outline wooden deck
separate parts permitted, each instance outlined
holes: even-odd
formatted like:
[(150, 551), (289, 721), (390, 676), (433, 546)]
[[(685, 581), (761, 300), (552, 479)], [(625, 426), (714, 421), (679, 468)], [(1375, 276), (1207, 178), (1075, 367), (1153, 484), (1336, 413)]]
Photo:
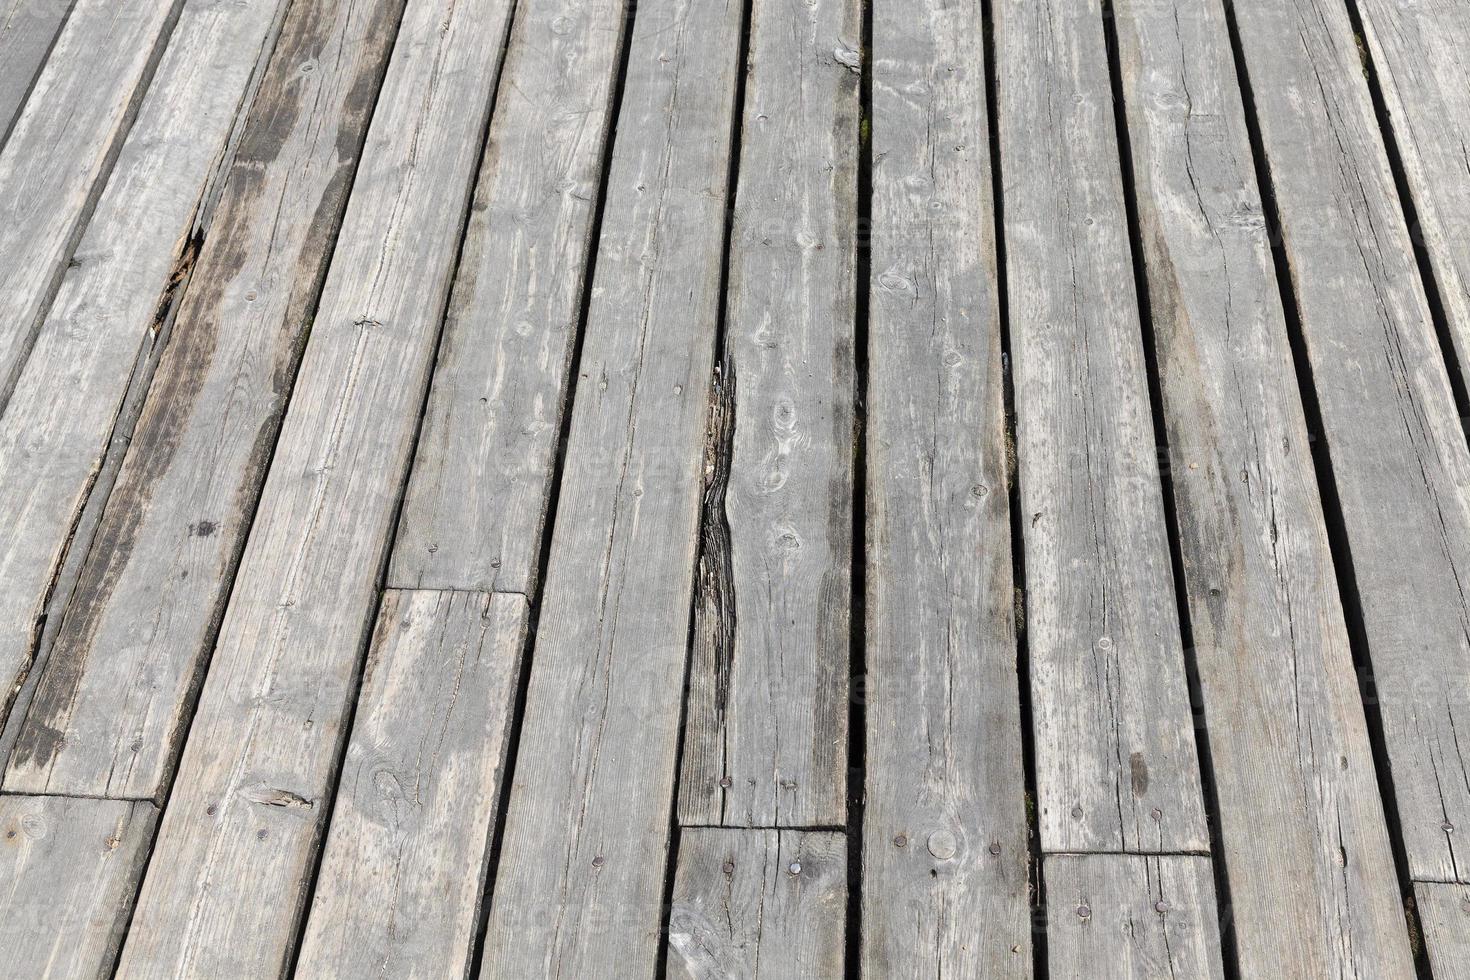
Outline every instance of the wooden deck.
[(1470, 0), (0, 0), (0, 975), (18, 978), (910, 978), (1466, 979), (1470, 965)]

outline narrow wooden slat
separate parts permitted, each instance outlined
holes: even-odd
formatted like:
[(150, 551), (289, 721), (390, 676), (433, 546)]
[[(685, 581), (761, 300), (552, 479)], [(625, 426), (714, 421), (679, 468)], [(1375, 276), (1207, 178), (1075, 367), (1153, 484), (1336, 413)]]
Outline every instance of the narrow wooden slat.
[(1032, 965), (1024, 775), (1013, 615), (1014, 606), (994, 209), (987, 114), (987, 75), (982, 2), (878, 0), (872, 5), (872, 207), (867, 438), (867, 673), (862, 690), (867, 719), (861, 965), (866, 977), (1029, 977)]
[[(147, 362), (167, 305), (167, 291), (180, 282), (182, 258), (208, 183), (223, 161), (241, 103), (247, 97), (263, 47), (272, 42), (287, 0), (254, 0), (238, 4), (191, 0), (184, 9), (137, 118), (68, 269), (0, 421), (0, 522), (13, 530), (0, 548), (0, 683), (11, 689), (0, 695), (4, 711), (30, 660), (40, 614), (137, 367)], [(28, 286), (14, 279), (0, 284), (0, 303), (27, 302)], [(0, 268), (4, 268), (8, 230), (0, 219)], [(78, 9), (67, 30), (84, 23)], [(40, 260), (47, 250), (39, 245), (30, 258)], [(20, 320), (4, 320), (7, 329), (19, 326)], [(34, 220), (20, 223), (44, 233)], [(7, 186), (0, 160), (0, 188)]]
[(852, 530), (856, 185), (861, 7), (855, 0), (825, 0), (799, 5), (779, 0), (757, 0), (753, 5), (737, 202), (730, 257), (724, 382), (730, 392), (729, 445), (717, 447), (729, 472), (714, 518), (724, 524), (718, 552), (702, 560), (723, 570), (697, 632), (728, 637), (730, 642), (696, 645), (680, 784), (679, 819), (686, 823), (754, 827), (845, 825)]
[(17, 742), (5, 779), (8, 790), (151, 799), (163, 791), (230, 586), (341, 217), (403, 0), (320, 0), (293, 6), (248, 121), (224, 191), (138, 424), (69, 609)]
[(27, 100), (30, 111), (21, 114), (0, 152), (0, 409), (4, 408), (32, 346), (39, 320), (45, 315), (90, 208), (103, 184), (161, 51), (186, 0), (78, 0)]
[(627, 14), (623, 2), (556, 1), (522, 5), (504, 69), (509, 84), (497, 111), (453, 297), (389, 574), (390, 586), (514, 591), (534, 595), (578, 321), (586, 289), (601, 172), (612, 127), (612, 99)]
[(0, 0), (0, 147), (4, 144), (13, 124), (23, 108), (27, 97), (71, 8), (72, 0)]
[(276, 976), (289, 963), (359, 663), (415, 434), (469, 201), (510, 10), (506, 0), (442, 0), (411, 4), (398, 37), (295, 388), (121, 961), (120, 975)]
[(1219, 925), (1209, 858), (1189, 856), (1089, 855), (1046, 857), (1044, 864), (1049, 975), (1054, 980), (1173, 980), (1177, 978), (1223, 980)]
[(1470, 826), (1470, 772), (1455, 733), (1470, 730), (1470, 604), (1462, 588), (1470, 575), (1470, 459), (1347, 13), (1339, 0), (1295, 0), (1233, 6), (1270, 176), (1343, 521), (1373, 674), (1368, 694), (1378, 702), (1411, 877), (1427, 880), (1470, 879), (1463, 829)]
[(1470, 55), (1470, 6), (1455, 0), (1354, 0), (1393, 130), (1395, 142), (1413, 200), (1418, 226), (1411, 230), (1428, 254), (1454, 346), (1461, 378), (1470, 378)]
[(461, 977), (467, 975), (476, 932), (492, 821), (497, 813), (529, 608), (525, 596), (456, 592), (400, 592), (386, 592), (368, 662), (319, 877), (296, 975)]
[(1211, 749), (1241, 975), (1413, 977), (1413, 966), (1395, 871), (1307, 436), (1223, 8), (1216, 0), (1164, 6), (1149, 0), (1124, 0), (1115, 9), (1143, 250), (1150, 294), (1186, 586)]
[(4, 971), (7, 976), (78, 980), (109, 977), (148, 852), (156, 812), (151, 803), (0, 795), (0, 950), (4, 951)]
[(846, 838), (838, 833), (755, 830), (693, 829), (681, 833), (669, 929), (668, 978), (680, 980), (770, 980), (839, 978), (843, 976), (846, 890)]
[(495, 977), (572, 976), (588, 980), (652, 975), (659, 948), (664, 875), (687, 649), (704, 450), (717, 322), (742, 5), (721, 0), (652, 0), (638, 6), (608, 188), (608, 197), (518, 756), (518, 765), (494, 890), (482, 974)]
[(1424, 942), (1435, 980), (1470, 980), (1470, 889), (1462, 885), (1439, 883), (1416, 883), (1414, 887), (1415, 901)]
[(995, 7), (1009, 308), (1015, 363), (1020, 494), (1025, 545), (1027, 632), (1031, 657), (1039, 819), (1043, 848), (1061, 851), (1204, 851), (1208, 846), (1152, 426), (1100, 9), (1092, 0), (997, 0)]

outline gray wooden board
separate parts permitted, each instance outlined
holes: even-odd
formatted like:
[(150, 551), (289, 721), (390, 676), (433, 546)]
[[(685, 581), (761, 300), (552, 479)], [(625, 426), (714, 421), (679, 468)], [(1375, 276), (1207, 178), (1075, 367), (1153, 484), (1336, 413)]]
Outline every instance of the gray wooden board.
[(727, 387), (729, 444), (715, 448), (729, 472), (713, 519), (725, 523), (721, 554), (705, 553), (702, 560), (726, 570), (713, 603), (700, 603), (698, 636), (713, 631), (730, 641), (698, 644), (693, 659), (679, 790), (679, 818), (683, 823), (755, 827), (845, 825), (852, 541), (855, 255), (861, 7), (855, 0), (821, 0), (808, 4), (755, 0), (751, 13), (749, 70), (743, 110), (740, 174), (731, 247), (723, 382)]
[(147, 799), (162, 794), (228, 593), (336, 234), (403, 0), (321, 0), (293, 6), (254, 107), (147, 400), (67, 614), (20, 735), (4, 781), (8, 790)]
[[(262, 0), (226, 4), (195, 0), (187, 3), (134, 124), (52, 304), (0, 420), (0, 525), (12, 529), (0, 550), (0, 685), (13, 688), (0, 695), (0, 708), (5, 710), (30, 661), (38, 620), (138, 365), (153, 345), (166, 292), (178, 282), (180, 262), (205, 189), (226, 152), (237, 111), (248, 93), (263, 46), (271, 44), (287, 0)], [(0, 295), (15, 299), (25, 290), (16, 282), (0, 286)]]
[[(0, 411), (5, 407), (73, 249), (130, 124), (138, 102), (185, 0), (78, 0), (27, 100), (28, 109), (15, 123), (0, 153)], [(0, 678), (7, 667), (0, 652)]]
[(1410, 230), (1426, 249), (1444, 307), (1461, 377), (1470, 379), (1470, 6), (1456, 0), (1355, 0), (1372, 59), (1418, 219), (1418, 227)]
[[(1196, 856), (1110, 855), (1049, 855), (1043, 862), (1046, 893), (1046, 917), (1049, 976), (1055, 980), (1173, 980), (1177, 978), (1223, 980), (1222, 951), (1210, 859)], [(1273, 971), (1267, 975), (1306, 976)]]
[(1415, 904), (1423, 941), (1435, 980), (1470, 980), (1470, 889), (1463, 885), (1443, 883), (1416, 883), (1414, 887)]
[(994, 208), (990, 164), (982, 2), (876, 0), (872, 8), (872, 217), (866, 449), (867, 511), (866, 676), (854, 693), (866, 706), (866, 781), (862, 875), (862, 970), (866, 977), (1030, 977), (1032, 967), (1024, 772), (1017, 672)]
[(110, 975), (152, 839), (156, 811), (151, 803), (122, 801), (0, 795), (0, 941), (6, 976), (60, 980), (102, 980)]
[(73, 0), (0, 0), (0, 147), (4, 143), (12, 125), (21, 112), (31, 89), (69, 12)]
[(521, 595), (391, 590), (385, 594), (361, 692), (296, 972), (300, 976), (381, 976), (438, 978), (466, 976), (471, 962), (493, 819), (497, 814), (527, 621), (527, 600)]
[(1470, 821), (1470, 768), (1456, 741), (1456, 730), (1470, 730), (1470, 605), (1462, 588), (1470, 575), (1470, 457), (1467, 448), (1346, 10), (1338, 0), (1294, 0), (1284, 3), (1235, 5), (1235, 14), (1281, 223), (1282, 235), (1342, 515), (1373, 670), (1366, 694), (1378, 701), (1410, 876), (1425, 880), (1470, 880), (1470, 855), (1461, 841)]
[(275, 976), (289, 964), (364, 645), (411, 452), (470, 197), (510, 11), (507, 0), (443, 0), (411, 4), (398, 36), (293, 394), (121, 960), (120, 976)]
[(699, 828), (681, 832), (670, 915), (667, 977), (671, 980), (833, 980), (843, 976), (847, 861), (845, 838), (841, 833)]
[(586, 288), (602, 168), (612, 128), (612, 101), (627, 16), (622, 1), (559, 0), (522, 5), (504, 69), (508, 84), (499, 103), (453, 295), (388, 579), (390, 586), (515, 591), (534, 595), (578, 323)]
[(1049, 851), (1205, 851), (1208, 846), (1140, 331), (1100, 7), (1091, 0), (997, 0), (994, 8), (1010, 327), (1014, 354), (1020, 493), (1025, 550), (1027, 631), (1031, 664), (1038, 804), (1042, 848)]
[(1143, 251), (1149, 286), (1186, 588), (1211, 750), (1241, 975), (1412, 977), (1413, 966), (1390, 845), (1322, 511), (1225, 19), (1219, 0), (1190, 0), (1170, 7), (1148, 0), (1123, 0), (1115, 8)]
[(741, 7), (721, 0), (649, 0), (636, 11), (601, 238), (519, 749), (487, 935), (483, 975), (500, 977), (563, 976), (587, 979), (652, 975), (660, 944), (661, 910), (687, 649), (706, 429), (717, 326)]

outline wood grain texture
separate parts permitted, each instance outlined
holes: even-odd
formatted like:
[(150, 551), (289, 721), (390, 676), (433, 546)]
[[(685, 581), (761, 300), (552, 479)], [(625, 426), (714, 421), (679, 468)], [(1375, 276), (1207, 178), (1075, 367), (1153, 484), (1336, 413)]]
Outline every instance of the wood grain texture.
[(535, 592), (576, 335), (586, 289), (602, 169), (613, 126), (612, 101), (627, 12), (621, 0), (558, 0), (521, 6), (504, 69), (508, 84), (498, 107), (447, 321), (389, 576), (392, 586)]
[(680, 782), (679, 818), (683, 823), (752, 827), (845, 826), (852, 542), (856, 174), (859, 145), (857, 52), (861, 42), (861, 7), (855, 0), (820, 0), (811, 4), (756, 0), (751, 12), (749, 69), (743, 114), (739, 187), (731, 246), (723, 379), (730, 397), (729, 444), (716, 447), (729, 471), (712, 519), (723, 524), (722, 553), (702, 557), (722, 570), (715, 603), (700, 604), (698, 635), (714, 632), (730, 641), (695, 645)]
[(667, 978), (674, 980), (833, 980), (843, 977), (847, 857), (845, 837), (838, 833), (755, 830), (691, 829), (681, 833), (670, 918)]
[(1456, 730), (1470, 730), (1470, 605), (1462, 586), (1470, 576), (1470, 458), (1347, 13), (1338, 0), (1293, 0), (1289, 3), (1235, 5), (1234, 13), (1280, 220), (1281, 234), (1341, 511), (1372, 669), (1365, 693), (1378, 702), (1410, 875), (1421, 880), (1470, 880), (1470, 853), (1452, 827), (1470, 827), (1470, 765), (1456, 741)]
[[(226, 156), (238, 109), (248, 97), (262, 50), (272, 43), (287, 0), (256, 0), (234, 3), (193, 0), (186, 4), (142, 106), (36, 338), (35, 345), (0, 419), (0, 521), (14, 530), (0, 547), (0, 684), (17, 686), (31, 658), (38, 620), (139, 365), (147, 363), (170, 302), (169, 291), (182, 283), (184, 258), (205, 191)], [(27, 288), (19, 282), (0, 283), (0, 296), (19, 301)], [(79, 25), (80, 8), (67, 30)], [(0, 187), (7, 186), (0, 162)], [(6, 247), (0, 240), (0, 268)]]
[[(7, 404), (93, 205), (102, 188), (172, 28), (187, 0), (79, 0), (32, 88), (26, 111), (14, 124), (0, 154), (0, 329), (0, 411)], [(214, 5), (207, 0), (193, 0), (194, 6)]]
[(0, 797), (0, 949), (4, 949), (4, 970), (7, 976), (64, 980), (102, 980), (110, 975), (151, 843), (156, 811), (151, 803), (6, 795)]
[(1470, 8), (1456, 0), (1354, 0), (1390, 121), (1395, 143), (1413, 201), (1418, 226), (1410, 231), (1428, 254), (1452, 341), (1460, 378), (1470, 380)]
[(514, 781), (492, 902), (482, 973), (496, 977), (566, 976), (587, 980), (652, 975), (661, 942), (663, 890), (691, 609), (691, 595), (717, 324), (742, 6), (718, 0), (650, 0), (637, 8), (592, 295)]
[(361, 692), (296, 974), (302, 976), (383, 976), (437, 978), (466, 976), (471, 963), (492, 826), (499, 804), (529, 609), (524, 596), (457, 592), (389, 592), (385, 594)]
[(1048, 856), (1043, 864), (1046, 887), (1049, 976), (1057, 980), (1224, 980), (1217, 911), (1209, 858), (1191, 856), (1099, 855), (1073, 856)]
[(1205, 851), (1208, 844), (1151, 417), (1102, 23), (1098, 6), (1089, 0), (998, 0), (995, 9), (1010, 328), (1014, 352), (1020, 494), (1025, 545), (1027, 631), (1031, 661), (1039, 819), (1042, 847), (1049, 851)]
[(987, 112), (987, 79), (982, 2), (876, 0), (872, 8), (872, 208), (867, 430), (866, 669), (862, 689), (867, 721), (862, 901), (862, 970), (865, 977), (981, 978), (1030, 976), (1032, 967), (1024, 774), (1016, 651), (995, 222)]
[(1462, 885), (1442, 883), (1416, 883), (1414, 887), (1415, 902), (1424, 943), (1435, 980), (1470, 980), (1470, 889)]
[(1200, 0), (1168, 6), (1148, 0), (1125, 0), (1116, 6), (1121, 72), (1172, 471), (1180, 543), (1217, 796), (1241, 975), (1412, 977), (1414, 972), (1390, 845), (1316, 480), (1223, 8), (1217, 0)]
[(358, 672), (421, 409), (470, 198), (510, 10), (506, 0), (442, 0), (412, 4), (400, 30), (301, 368), (120, 964), (120, 976), (276, 976), (289, 965)]
[(7, 790), (151, 799), (163, 793), (226, 601), (346, 202), (404, 0), (324, 0), (294, 4), (248, 120), (225, 187), (129, 448), (9, 765)]
[(22, 111), (32, 86), (45, 62), (70, 10), (73, 0), (0, 0), (0, 147), (4, 144), (13, 124)]

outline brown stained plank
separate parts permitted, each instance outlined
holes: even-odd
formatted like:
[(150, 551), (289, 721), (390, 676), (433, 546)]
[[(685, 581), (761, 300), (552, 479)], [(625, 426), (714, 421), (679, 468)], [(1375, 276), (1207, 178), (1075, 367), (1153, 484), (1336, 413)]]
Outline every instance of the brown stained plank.
[(859, 693), (866, 706), (866, 782), (862, 874), (862, 969), (865, 977), (981, 978), (1030, 976), (1032, 965), (1024, 775), (1018, 686), (995, 237), (982, 2), (876, 0), (872, 8), (872, 207), (867, 440), (867, 676)]
[(22, 111), (32, 86), (44, 64), (71, 8), (72, 0), (0, 0), (0, 146), (3, 146), (12, 126)]
[[(169, 294), (186, 276), (188, 239), (199, 223), (202, 198), (227, 154), (238, 110), (248, 100), (259, 61), (273, 43), (288, 0), (219, 3), (191, 0), (186, 5), (108, 181), (0, 418), (0, 523), (13, 530), (0, 546), (0, 714), (6, 713), (33, 654), (38, 621), (128, 392), (150, 360), (168, 306)], [(0, 319), (9, 331), (0, 346), (19, 339), (25, 314), (39, 295), (21, 277), (5, 279), (11, 227), (0, 217)], [(36, 235), (26, 262), (50, 261), (50, 238), (66, 208), (52, 200), (58, 211), (18, 221)], [(7, 181), (5, 158), (0, 156), (0, 187), (21, 200), (35, 191)], [(80, 7), (69, 22), (62, 43), (89, 22)], [(19, 128), (3, 153), (7, 156), (26, 147)], [(117, 17), (147, 20), (119, 3)], [(88, 93), (77, 97), (90, 105), (98, 100)], [(115, 43), (145, 43), (132, 36)], [(48, 193), (68, 185), (56, 180)]]
[(1470, 767), (1461, 747), (1470, 722), (1470, 611), (1464, 588), (1470, 575), (1470, 458), (1352, 30), (1342, 0), (1294, 0), (1233, 6), (1280, 223), (1283, 243), (1350, 555), (1341, 569), (1353, 573), (1372, 670), (1366, 693), (1378, 703), (1410, 876), (1422, 880), (1470, 880), (1470, 852), (1455, 828), (1470, 827)]
[(151, 842), (156, 813), (151, 803), (6, 795), (0, 797), (0, 948), (3, 952), (3, 972), (10, 977), (44, 977), (56, 980), (100, 980), (109, 977)]
[(1010, 329), (1013, 337), (1020, 487), (1041, 845), (1048, 851), (1205, 851), (1208, 844), (1152, 426), (1101, 14), (1095, 0), (996, 0), (995, 11)]
[[(1222, 953), (1210, 859), (1192, 856), (1110, 855), (1048, 856), (1044, 861), (1049, 978), (1062, 980), (1223, 980)], [(1272, 976), (1306, 976), (1272, 972)]]
[(627, 13), (622, 2), (557, 1), (522, 5), (504, 69), (508, 84), (498, 108), (449, 314), (389, 574), (391, 586), (535, 592), (578, 318), (585, 293), (602, 167), (613, 125), (612, 100)]
[(706, 428), (709, 415), (736, 85), (741, 6), (720, 0), (648, 0), (637, 7), (587, 327), (512, 793), (492, 902), (482, 974), (497, 977), (567, 976), (586, 980), (652, 975), (660, 944), (664, 880), (689, 627)]
[(1455, 0), (1354, 0), (1389, 117), (1395, 142), (1413, 201), (1418, 227), (1410, 230), (1427, 251), (1453, 343), (1461, 379), (1470, 377), (1470, 6)]
[(492, 822), (497, 814), (527, 622), (527, 601), (520, 595), (390, 590), (385, 594), (365, 675), (296, 976), (383, 976), (464, 977), (471, 963)]
[(226, 602), (348, 194), (404, 0), (322, 0), (294, 4), (249, 118), (222, 197), (79, 582), (12, 755), (4, 783), (8, 790), (149, 799), (162, 793), (181, 745), (183, 729)]
[(1144, 0), (1124, 0), (1115, 10), (1144, 258), (1150, 294), (1184, 570), (1218, 799), (1235, 939), (1242, 976), (1414, 976), (1400, 895), (1303, 415), (1223, 9), (1218, 0), (1194, 0), (1171, 7)]
[(438, 0), (412, 4), (400, 30), (298, 378), (121, 960), (119, 975), (277, 976), (290, 962), (353, 693), (450, 286), (510, 14), (506, 0)]
[(1470, 980), (1470, 889), (1463, 885), (1442, 883), (1416, 883), (1414, 887), (1415, 903), (1423, 941), (1435, 980)]
[(845, 838), (841, 833), (759, 830), (690, 829), (682, 832), (670, 914), (667, 978), (675, 980), (834, 980), (843, 977), (847, 857)]
[[(107, 180), (107, 176), (185, 0), (78, 0), (27, 100), (28, 111), (18, 119), (0, 151), (0, 411), (7, 404), (92, 207)], [(8, 653), (0, 653), (0, 679), (9, 670)], [(11, 624), (0, 618), (0, 628), (9, 633)]]
[(723, 383), (729, 396), (729, 443), (715, 447), (727, 469), (723, 496), (707, 519), (723, 524), (723, 544), (706, 548), (702, 561), (723, 570), (700, 606), (697, 635), (729, 636), (729, 641), (695, 645), (680, 783), (679, 818), (683, 823), (745, 827), (842, 826), (846, 821), (849, 612), (851, 599), (856, 189), (861, 8), (854, 0), (820, 0), (812, 4), (756, 0), (751, 13), (750, 63), (743, 113), (740, 178), (731, 248)]

